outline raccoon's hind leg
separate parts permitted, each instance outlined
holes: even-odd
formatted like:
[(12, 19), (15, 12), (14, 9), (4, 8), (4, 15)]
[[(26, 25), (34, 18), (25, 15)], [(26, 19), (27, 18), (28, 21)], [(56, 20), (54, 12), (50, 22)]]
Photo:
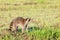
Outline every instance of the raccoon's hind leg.
[(18, 31), (18, 25), (16, 28), (16, 31)]

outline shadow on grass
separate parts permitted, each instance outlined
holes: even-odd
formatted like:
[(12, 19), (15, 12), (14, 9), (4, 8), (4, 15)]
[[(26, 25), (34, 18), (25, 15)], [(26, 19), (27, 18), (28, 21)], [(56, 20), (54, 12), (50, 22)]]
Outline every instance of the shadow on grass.
[[(29, 29), (28, 27), (28, 32), (30, 32), (34, 30), (40, 30), (40, 28), (38, 27), (30, 27)], [(19, 30), (18, 28), (18, 32), (22, 32), (22, 31), (21, 27)]]

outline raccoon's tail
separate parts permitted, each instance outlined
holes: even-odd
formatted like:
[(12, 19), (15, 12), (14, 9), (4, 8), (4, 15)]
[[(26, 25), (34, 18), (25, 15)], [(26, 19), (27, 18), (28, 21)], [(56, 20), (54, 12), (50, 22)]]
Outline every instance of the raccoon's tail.
[(12, 31), (13, 22), (11, 22), (9, 28), (10, 31)]

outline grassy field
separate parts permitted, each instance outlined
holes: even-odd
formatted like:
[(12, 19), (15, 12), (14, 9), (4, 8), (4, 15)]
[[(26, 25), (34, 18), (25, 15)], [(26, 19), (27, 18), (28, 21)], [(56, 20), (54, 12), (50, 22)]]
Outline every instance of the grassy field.
[[(60, 0), (0, 0), (0, 40), (60, 40)], [(19, 29), (19, 30), (14, 36), (13, 33), (12, 33), (8, 30), (9, 26), (9, 25), (12, 19), (17, 18), (15, 17), (20, 17), (27, 18), (27, 17), (31, 18), (34, 22), (29, 23), (30, 28), (29, 26), (29, 32), (25, 33), (24, 36), (21, 32), (21, 29)]]

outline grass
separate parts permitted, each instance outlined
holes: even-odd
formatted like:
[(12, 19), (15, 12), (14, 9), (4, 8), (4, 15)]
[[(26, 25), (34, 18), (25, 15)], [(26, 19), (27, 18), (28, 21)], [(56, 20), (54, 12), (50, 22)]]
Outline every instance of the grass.
[[(60, 8), (60, 0), (56, 1), (58, 0), (31, 0), (33, 1), (29, 0), (0, 0), (0, 40), (60, 40), (60, 10), (59, 12)], [(17, 17), (20, 17), (18, 16), (25, 18), (29, 17), (30, 18), (35, 22), (28, 23), (30, 24), (27, 26), (31, 26), (29, 28), (29, 32), (28, 32), (24, 34), (21, 33), (21, 29), (19, 29), (19, 30), (14, 36), (13, 33), (12, 34), (9, 30), (5, 30), (9, 28), (9, 23), (10, 25), (11, 20)], [(23, 4), (26, 3), (27, 3), (27, 4)], [(31, 4), (28, 3), (33, 3)], [(30, 28), (31, 27), (33, 28)]]
[[(59, 32), (60, 28), (59, 29), (54, 29), (54, 28), (42, 28), (42, 29), (39, 29), (35, 27), (29, 28), (29, 32), (25, 33), (25, 34), (22, 34), (21, 31), (18, 31), (16, 34), (13, 34), (7, 30), (6, 31), (8, 31), (6, 33), (3, 32), (3, 33), (0, 35), (0, 40), (60, 40), (60, 31)], [(20, 29), (19, 30), (20, 30)], [(5, 30), (4, 30), (5, 31)]]

